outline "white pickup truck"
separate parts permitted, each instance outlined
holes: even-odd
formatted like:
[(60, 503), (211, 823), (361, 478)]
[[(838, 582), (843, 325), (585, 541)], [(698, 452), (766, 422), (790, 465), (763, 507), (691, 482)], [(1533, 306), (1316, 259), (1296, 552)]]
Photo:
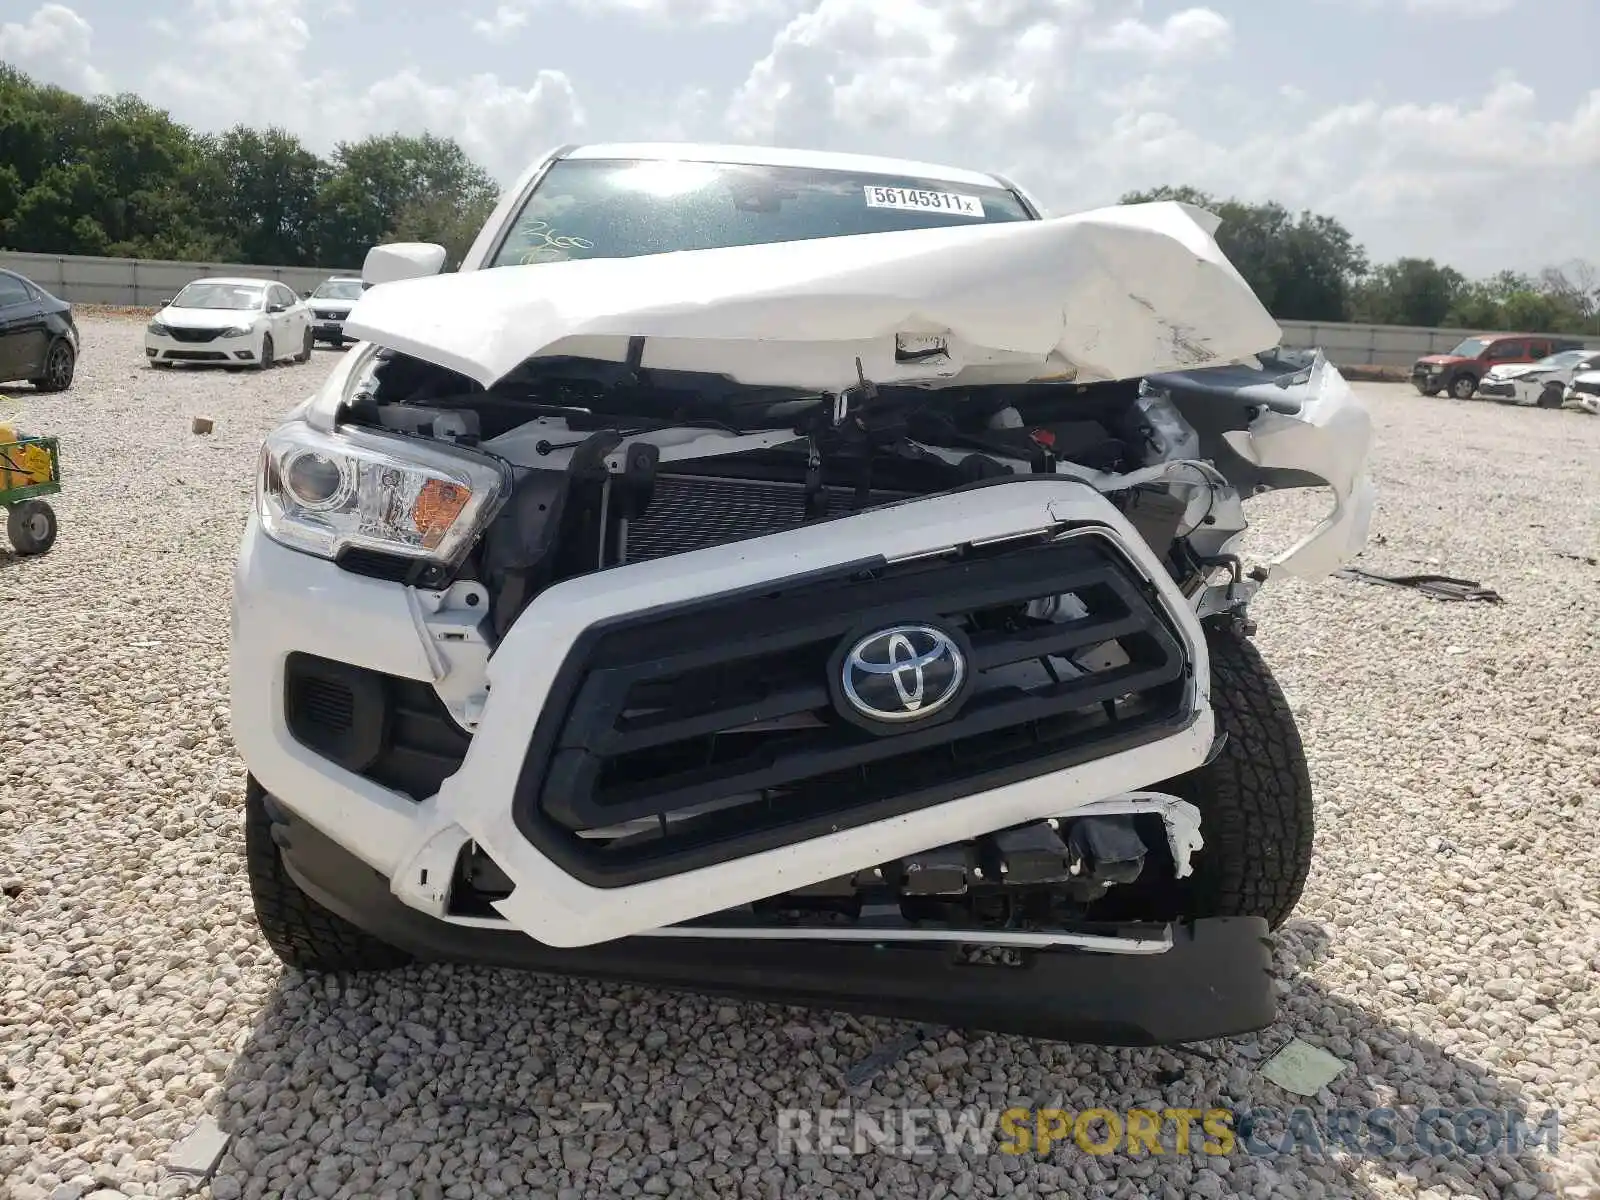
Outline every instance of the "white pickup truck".
[[(1332, 365), (1275, 360), (1281, 332), (1214, 242), (1215, 218), (1177, 203), (1125, 206), (1046, 220), (1025, 192), (993, 174), (842, 154), (690, 145), (609, 145), (553, 151), (505, 195), (456, 273), (437, 245), (378, 246), (343, 332), (360, 342), (265, 444), (233, 598), (232, 721), (248, 767), (248, 868), (262, 930), (286, 962), (314, 970), (379, 969), (421, 958), (526, 967), (1074, 1040), (1132, 1044), (1188, 1041), (1258, 1029), (1275, 1013), (1265, 934), (1295, 907), (1313, 850), (1311, 783), (1291, 712), (1250, 638), (1249, 599), (1264, 582), (1325, 575), (1362, 547), (1372, 508), (1368, 416)], [(1234, 554), (1249, 496), (1305, 485), (1329, 489), (1330, 513), (1293, 546), (1256, 564)]]

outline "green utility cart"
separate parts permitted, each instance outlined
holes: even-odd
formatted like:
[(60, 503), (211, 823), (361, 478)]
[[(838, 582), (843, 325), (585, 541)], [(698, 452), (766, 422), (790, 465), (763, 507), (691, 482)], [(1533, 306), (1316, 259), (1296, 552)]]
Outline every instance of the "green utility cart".
[(60, 492), (60, 470), (58, 440), (52, 437), (33, 437), (22, 435), (8, 425), (0, 424), (0, 507), (7, 509), (7, 530), (10, 541), (17, 555), (37, 555), (48, 551), (56, 540), (57, 527), (55, 512), (44, 497)]

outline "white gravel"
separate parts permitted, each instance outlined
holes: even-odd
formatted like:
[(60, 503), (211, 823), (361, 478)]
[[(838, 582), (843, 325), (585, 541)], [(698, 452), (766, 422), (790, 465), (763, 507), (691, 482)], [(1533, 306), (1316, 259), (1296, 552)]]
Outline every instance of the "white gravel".
[[(1558, 553), (1600, 557), (1600, 421), (1582, 414), (1421, 399), (1400, 386), (1365, 386), (1378, 422), (1381, 501), (1369, 565), (1472, 577), (1501, 591), (1504, 605), (1435, 603), (1413, 593), (1338, 581), (1269, 588), (1257, 605), (1261, 641), (1301, 716), (1318, 789), (1320, 840), (1312, 883), (1281, 940), (1282, 1018), (1262, 1035), (1181, 1052), (1124, 1052), (950, 1034), (914, 1049), (852, 1093), (843, 1070), (907, 1030), (899, 1025), (491, 971), (415, 969), (384, 977), (315, 980), (282, 971), (253, 927), (240, 848), (241, 767), (227, 732), (228, 583), (260, 435), (328, 369), (332, 355), (262, 375), (153, 373), (140, 366), (137, 321), (85, 317), (85, 359), (70, 395), (28, 398), (24, 427), (62, 435), (67, 476), (58, 546), (42, 560), (0, 560), (7, 639), (0, 661), (0, 1190), (16, 1198), (165, 1194), (442, 1197), (703, 1194), (754, 1196), (1600, 1196), (1600, 567)], [(1260, 1062), (1296, 1036), (1354, 1064), (1307, 1105), (1517, 1109), (1561, 1112), (1560, 1148), (1477, 1155), (1092, 1157), (1066, 1145), (1049, 1158), (986, 1155), (774, 1160), (772, 1135), (779, 1106), (1289, 1107), (1298, 1101), (1255, 1073)], [(167, 1148), (206, 1113), (235, 1138), (210, 1184), (162, 1175)], [(1286, 537), (1315, 510), (1306, 496), (1263, 500), (1262, 536)], [(190, 435), (191, 416), (216, 417), (213, 436)]]

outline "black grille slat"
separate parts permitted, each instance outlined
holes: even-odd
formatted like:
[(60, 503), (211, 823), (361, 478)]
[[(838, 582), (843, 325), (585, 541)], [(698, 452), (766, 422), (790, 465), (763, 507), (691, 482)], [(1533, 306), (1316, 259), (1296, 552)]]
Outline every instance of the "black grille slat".
[(222, 331), (213, 329), (195, 329), (176, 327), (168, 327), (168, 333), (175, 341), (194, 344), (206, 343), (216, 340)]
[[(514, 813), (521, 830), (562, 867), (594, 886), (618, 886), (748, 854), (1031, 777), (1170, 735), (1194, 718), (1185, 701), (1189, 666), (1179, 638), (1159, 614), (1152, 588), (1105, 536), (1091, 533), (1068, 540), (1004, 543), (944, 559), (868, 564), (602, 623), (581, 637), (559, 674), (524, 765)], [(830, 683), (851, 640), (891, 624), (927, 622), (955, 631), (970, 659), (970, 695), (933, 718), (888, 730), (861, 726)], [(1065, 594), (1078, 598), (1083, 615), (1050, 624), (1027, 616), (1029, 602)], [(1097, 671), (1075, 667), (1060, 656), (1104, 643), (1119, 646), (1126, 661)], [(661, 830), (607, 841), (584, 833), (642, 821)]]

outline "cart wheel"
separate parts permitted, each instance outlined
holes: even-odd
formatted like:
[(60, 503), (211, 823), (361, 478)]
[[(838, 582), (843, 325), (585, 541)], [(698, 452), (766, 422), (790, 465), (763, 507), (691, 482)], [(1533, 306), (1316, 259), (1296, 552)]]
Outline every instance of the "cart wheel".
[(41, 500), (26, 500), (10, 507), (7, 522), (9, 539), (18, 555), (37, 555), (48, 551), (54, 543), (57, 533), (57, 521), (53, 510), (49, 504)]

